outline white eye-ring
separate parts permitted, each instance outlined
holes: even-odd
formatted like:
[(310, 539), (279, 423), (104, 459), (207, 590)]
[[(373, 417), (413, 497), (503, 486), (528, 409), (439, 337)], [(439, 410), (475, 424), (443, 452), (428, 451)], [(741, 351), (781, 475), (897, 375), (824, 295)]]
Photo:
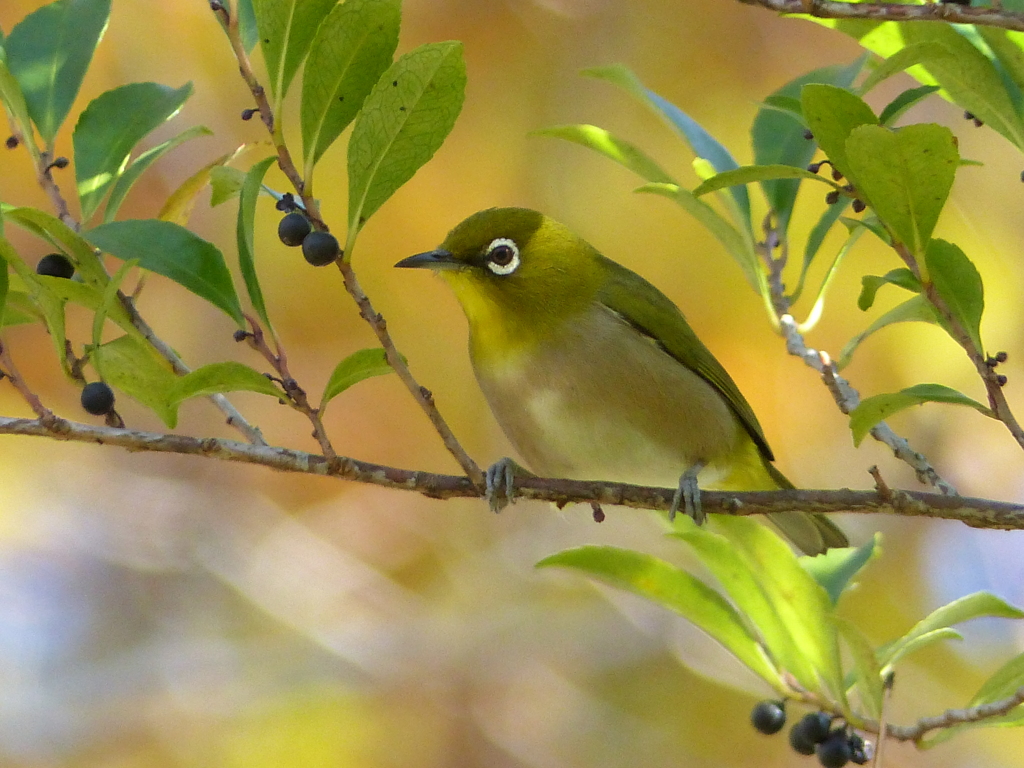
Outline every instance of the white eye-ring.
[(486, 253), (486, 265), (495, 275), (504, 276), (512, 273), (520, 266), (520, 259), (519, 248), (513, 240), (506, 238), (496, 238), (488, 245)]

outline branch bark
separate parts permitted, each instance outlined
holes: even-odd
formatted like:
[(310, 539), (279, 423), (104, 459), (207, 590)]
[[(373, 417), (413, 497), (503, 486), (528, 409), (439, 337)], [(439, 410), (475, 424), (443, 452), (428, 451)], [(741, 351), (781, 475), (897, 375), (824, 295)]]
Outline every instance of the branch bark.
[(1024, 32), (1024, 13), (1013, 12), (995, 7), (972, 7), (951, 3), (935, 3), (920, 5), (908, 5), (897, 3), (869, 3), (845, 2), (841, 0), (737, 0), (743, 4), (752, 5), (785, 14), (802, 14), (820, 18), (845, 20), (860, 19), (879, 21), (942, 21), (953, 23), (981, 25)]

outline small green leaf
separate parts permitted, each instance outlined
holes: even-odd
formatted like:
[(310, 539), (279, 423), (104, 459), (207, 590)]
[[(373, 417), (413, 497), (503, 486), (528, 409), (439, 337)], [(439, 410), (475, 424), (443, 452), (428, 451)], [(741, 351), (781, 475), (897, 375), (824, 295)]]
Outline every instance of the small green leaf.
[(368, 218), (425, 163), (433, 156), (451, 130), (463, 104), (466, 81), (466, 72), (461, 43), (449, 41), (424, 45), (400, 57), (381, 77), (367, 98), (354, 126), (348, 148), (349, 198), (349, 231), (345, 257), (349, 259), (356, 235)]
[(694, 197), (692, 193), (673, 184), (652, 184), (640, 186), (635, 192), (657, 194), (675, 201), (685, 210), (693, 216), (715, 236), (738, 263), (751, 286), (760, 292), (760, 286), (764, 279), (757, 256), (749, 242), (745, 240), (738, 230), (709, 205)]
[(89, 219), (98, 208), (106, 194), (124, 171), (129, 157), (136, 144), (152, 131), (175, 115), (193, 91), (191, 82), (177, 89), (151, 82), (129, 84), (106, 92), (92, 101), (80, 115), (73, 134), (77, 188), (82, 210), (82, 219)]
[[(211, 182), (211, 177), (226, 164), (238, 158), (254, 145), (242, 145), (234, 151), (223, 155), (208, 163), (183, 182), (167, 199), (156, 218), (185, 226), (187, 224), (199, 193)], [(237, 169), (230, 169), (240, 176), (238, 186), (233, 192), (237, 194), (245, 174)], [(211, 199), (211, 206), (224, 201), (219, 199), (215, 203)], [(214, 189), (212, 198), (217, 199), (217, 190)]]
[(801, 88), (801, 101), (805, 119), (818, 145), (827, 156), (833, 165), (845, 175), (851, 177), (846, 155), (847, 139), (855, 128), (864, 125), (876, 125), (878, 121), (870, 107), (861, 99), (846, 89), (831, 85), (810, 83)]
[(848, 365), (854, 352), (863, 341), (878, 330), (893, 324), (903, 322), (918, 322), (937, 323), (938, 319), (933, 307), (923, 295), (918, 295), (886, 312), (869, 325), (867, 329), (850, 340), (842, 349), (836, 366), (840, 371)]
[(837, 616), (833, 620), (848, 649), (856, 671), (856, 677), (862, 703), (871, 717), (878, 718), (881, 713), (884, 691), (881, 668), (876, 658), (871, 643), (854, 623)]
[(327, 149), (355, 117), (377, 80), (390, 64), (398, 43), (401, 9), (401, 0), (348, 0), (334, 7), (323, 21), (312, 43), (304, 72), (301, 108), (301, 121), (306, 177), (310, 175), (313, 167)]
[(322, 21), (338, 0), (252, 0), (261, 47), (268, 72), (270, 89), (276, 100), (275, 111), (284, 97), (297, 70), (309, 52), (311, 43)]
[(6, 208), (4, 214), (6, 218), (54, 245), (71, 259), (79, 273), (89, 284), (99, 286), (105, 285), (109, 278), (99, 258), (90, 244), (80, 235), (54, 216), (38, 209), (27, 207)]
[(837, 603), (842, 593), (851, 586), (853, 577), (874, 557), (879, 553), (879, 534), (876, 533), (874, 537), (861, 547), (832, 548), (823, 554), (815, 556), (804, 556), (800, 558), (800, 563), (809, 574), (826, 590), (833, 605)]
[(955, 138), (949, 129), (935, 124), (917, 124), (895, 130), (873, 125), (860, 126), (851, 132), (846, 143), (848, 163), (858, 190), (898, 241), (905, 244), (916, 257), (923, 255), (952, 186), (959, 158)]
[(238, 391), (253, 391), (283, 400), (287, 399), (285, 393), (268, 378), (251, 367), (231, 361), (205, 365), (176, 380), (167, 393), (168, 402), (173, 407), (188, 399), (220, 393)]
[(968, 707), (973, 707), (1007, 698), (1015, 694), (1017, 690), (1024, 686), (1024, 653), (1012, 658), (996, 671), (981, 687), (969, 703)]
[(938, 86), (927, 85), (906, 90), (893, 99), (882, 111), (879, 116), (879, 122), (883, 125), (890, 125), (912, 107), (932, 94), (940, 90)]
[(955, 57), (949, 50), (937, 42), (922, 42), (907, 45), (881, 62), (865, 79), (857, 90), (861, 95), (865, 95), (877, 85), (892, 76), (918, 65), (929, 62), (947, 61), (952, 62)]
[(951, 312), (971, 338), (977, 350), (983, 350), (980, 335), (980, 323), (984, 308), (984, 294), (982, 280), (975, 266), (959, 247), (947, 241), (936, 239), (929, 243), (925, 261), (930, 281)]
[(90, 358), (105, 382), (132, 397), (151, 410), (170, 428), (174, 428), (177, 422), (177, 406), (170, 403), (169, 398), (177, 380), (168, 363), (153, 350), (151, 346), (131, 336), (126, 335), (98, 347), (90, 347)]
[(259, 37), (253, 5), (253, 0), (237, 0), (236, 12), (238, 17), (239, 29), (244, 48), (247, 53), (251, 53), (253, 49), (258, 41)]
[(863, 439), (876, 424), (905, 409), (928, 402), (938, 402), (969, 406), (990, 417), (993, 415), (989, 408), (957, 391), (943, 385), (935, 384), (920, 384), (894, 393), (876, 395), (865, 399), (849, 414), (849, 422), (855, 446), (858, 446)]
[(138, 259), (141, 267), (165, 276), (224, 311), (241, 326), (245, 321), (222, 253), (213, 244), (195, 235), (183, 227), (169, 222), (152, 219), (109, 222), (84, 233), (89, 240), (102, 250), (121, 259)]
[(215, 207), (239, 195), (248, 174), (235, 167), (223, 165), (218, 165), (210, 169), (209, 176), (211, 191), (211, 207)]
[(7, 293), (3, 316), (0, 320), (0, 328), (37, 322), (43, 320), (42, 314), (38, 307), (33, 303), (27, 293), (21, 291), (11, 290)]
[(862, 289), (857, 302), (859, 309), (866, 311), (873, 305), (877, 292), (882, 285), (889, 284), (897, 285), (909, 291), (919, 293), (922, 289), (920, 282), (908, 268), (899, 268), (890, 271), (883, 276), (869, 275), (862, 276)]
[(384, 350), (377, 348), (358, 350), (344, 359), (336, 366), (330, 377), (323, 394), (319, 410), (322, 416), (328, 402), (356, 383), (368, 378), (394, 372), (387, 360)]
[(58, 0), (45, 5), (26, 17), (12, 29), (4, 44), (8, 67), (21, 86), (29, 112), (47, 146), (51, 146), (77, 95), (95, 50), (107, 26), (112, 0)]
[(27, 139), (24, 143), (35, 164), (38, 165), (40, 158), (39, 149), (34, 138), (31, 120), (25, 98), (18, 83), (0, 54), (0, 101), (3, 105), (12, 123), (22, 134)]
[(947, 640), (962, 640), (962, 634), (948, 627), (943, 627), (919, 634), (907, 642), (899, 642), (898, 648), (894, 643), (890, 643), (878, 649), (877, 656), (886, 660), (883, 669), (883, 673), (887, 673), (902, 659), (930, 645)]
[(756, 165), (741, 167), (733, 170), (719, 173), (705, 181), (692, 191), (696, 197), (725, 188), (767, 180), (790, 179), (813, 179), (837, 189), (839, 185), (830, 179), (802, 168), (786, 165)]
[(273, 333), (255, 266), (255, 252), (254, 235), (256, 206), (264, 176), (269, 167), (277, 160), (277, 156), (271, 156), (253, 165), (245, 177), (240, 193), (239, 210), (237, 219), (236, 232), (240, 269), (252, 305), (267, 328)]
[(775, 687), (780, 688), (779, 675), (754, 636), (750, 633), (739, 614), (721, 595), (693, 576), (661, 560), (638, 552), (603, 546), (585, 546), (554, 554), (539, 562), (538, 567), (558, 566), (571, 568), (611, 585), (644, 597), (681, 615), (720, 643), (750, 669)]
[(148, 150), (137, 157), (116, 180), (104, 211), (104, 222), (113, 221), (120, 206), (130, 190), (147, 168), (169, 151), (194, 138), (213, 135), (212, 130), (200, 125), (187, 129), (176, 136)]
[(591, 149), (615, 161), (650, 182), (659, 183), (674, 183), (673, 179), (651, 158), (636, 146), (615, 136), (606, 130), (592, 125), (581, 124), (555, 126), (534, 131), (533, 135), (553, 137), (572, 142)]

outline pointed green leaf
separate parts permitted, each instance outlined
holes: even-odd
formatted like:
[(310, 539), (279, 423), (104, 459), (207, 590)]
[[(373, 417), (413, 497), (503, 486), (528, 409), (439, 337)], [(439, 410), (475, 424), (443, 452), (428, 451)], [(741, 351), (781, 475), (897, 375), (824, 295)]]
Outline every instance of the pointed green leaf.
[(277, 156), (271, 156), (253, 165), (245, 177), (240, 193), (239, 209), (236, 228), (237, 245), (241, 272), (252, 305), (267, 328), (273, 333), (255, 266), (255, 254), (254, 233), (257, 201), (260, 193), (263, 177), (270, 166), (277, 160)]
[(980, 688), (967, 706), (972, 707), (997, 701), (1007, 698), (1015, 694), (1017, 690), (1024, 686), (1024, 653), (1012, 658), (996, 671)]
[(169, 395), (177, 380), (168, 362), (158, 355), (151, 346), (131, 336), (126, 335), (98, 347), (90, 347), (90, 359), (106, 383), (132, 397), (151, 410), (170, 428), (174, 428), (177, 422), (177, 406), (169, 403)]
[[(842, 698), (844, 694), (837, 636), (832, 619), (832, 607), (828, 594), (801, 565), (787, 543), (779, 536), (757, 521), (743, 517), (721, 515), (714, 520), (714, 527), (724, 533), (751, 570), (760, 575), (762, 589), (799, 649), (816, 671), (818, 676), (832, 695)], [(822, 691), (822, 685), (816, 684), (809, 690)]]
[(74, 264), (80, 275), (91, 285), (105, 285), (109, 278), (98, 256), (91, 245), (80, 235), (54, 216), (38, 209), (27, 207), (6, 208), (4, 214), (7, 219), (49, 242), (64, 253)]
[(39, 164), (39, 149), (34, 138), (31, 120), (25, 98), (18, 83), (0, 55), (0, 101), (3, 105), (13, 126), (17, 128), (25, 138), (25, 145), (32, 157), (35, 164)]
[(253, 0), (237, 0), (236, 9), (240, 34), (244, 48), (247, 53), (251, 53), (259, 39), (259, 35), (253, 5)]
[(889, 126), (913, 106), (939, 90), (938, 86), (927, 85), (909, 89), (903, 92), (893, 99), (882, 111), (879, 116), (879, 122), (883, 125)]
[(84, 221), (89, 219), (98, 208), (103, 198), (124, 171), (130, 155), (137, 143), (153, 130), (174, 116), (192, 93), (191, 82), (177, 89), (155, 83), (148, 82), (129, 84), (106, 92), (93, 100), (81, 114), (74, 130), (73, 138), (77, 187)]
[(316, 162), (355, 117), (379, 77), (390, 65), (397, 46), (401, 16), (401, 0), (346, 0), (327, 15), (313, 40), (303, 78), (301, 117), (305, 172), (308, 179)]
[(425, 163), (433, 156), (451, 130), (463, 104), (466, 80), (466, 72), (461, 43), (449, 41), (424, 45), (400, 57), (381, 77), (367, 98), (354, 126), (348, 147), (349, 199), (349, 229), (346, 258), (350, 258), (356, 235), (368, 218)]
[(856, 678), (861, 702), (869, 715), (874, 718), (880, 717), (884, 693), (882, 672), (870, 642), (854, 623), (837, 616), (833, 620), (848, 649), (856, 671)]
[(246, 178), (247, 174), (239, 169), (230, 166), (218, 165), (210, 170), (209, 175), (211, 190), (211, 208), (219, 205), (239, 195)]
[(862, 277), (862, 289), (857, 302), (859, 308), (863, 311), (868, 310), (873, 304), (878, 290), (882, 285), (889, 284), (896, 285), (910, 291), (919, 293), (922, 289), (920, 282), (908, 268), (898, 268), (891, 271), (882, 276), (866, 275)]
[(920, 405), (926, 402), (938, 402), (969, 406), (988, 416), (993, 416), (989, 408), (957, 391), (943, 385), (935, 384), (921, 384), (893, 393), (876, 395), (865, 399), (849, 414), (850, 425), (855, 445), (859, 445), (872, 427), (896, 413), (916, 405)]
[(947, 241), (936, 239), (929, 242), (925, 261), (930, 281), (952, 313), (969, 335), (979, 351), (983, 350), (980, 335), (980, 323), (984, 308), (984, 294), (982, 280), (975, 266), (959, 247)]
[(865, 95), (877, 85), (892, 76), (916, 66), (929, 62), (940, 62), (953, 63), (955, 59), (954, 54), (938, 42), (926, 41), (907, 45), (885, 59), (867, 76), (858, 89), (859, 95)]
[(882, 668), (884, 674), (892, 670), (899, 661), (917, 651), (936, 643), (948, 640), (963, 640), (962, 634), (948, 627), (944, 627), (919, 634), (906, 642), (889, 643), (878, 649), (877, 656), (886, 660)]
[(661, 560), (638, 552), (604, 546), (585, 546), (554, 554), (537, 563), (538, 567), (558, 566), (572, 568), (603, 582), (646, 598), (683, 616), (721, 644), (750, 669), (778, 689), (780, 677), (757, 641), (750, 633), (735, 609), (714, 590), (689, 574)]
[(354, 384), (371, 377), (387, 374), (393, 372), (383, 349), (372, 348), (358, 351), (343, 359), (335, 368), (330, 377), (323, 394), (319, 410), (322, 416), (328, 402)]
[(868, 337), (880, 329), (893, 324), (903, 322), (917, 322), (938, 323), (934, 308), (923, 295), (918, 295), (886, 312), (869, 325), (867, 329), (850, 340), (842, 349), (836, 366), (840, 371), (848, 365), (855, 350)]
[[(183, 182), (167, 199), (156, 218), (185, 226), (187, 224), (199, 194), (222, 167), (226, 168), (226, 164), (239, 158), (255, 145), (242, 144), (234, 151), (223, 155), (208, 163)], [(233, 194), (237, 194), (245, 174), (237, 169), (230, 169), (240, 177)], [(211, 205), (216, 205), (224, 201), (217, 198), (218, 191), (215, 187), (211, 196)]]
[(337, 0), (252, 0), (261, 47), (268, 72), (270, 89), (276, 100), (275, 113), (301, 63), (309, 53), (310, 45), (323, 19), (337, 2)]
[(169, 404), (175, 406), (190, 398), (234, 391), (250, 391), (271, 396), (283, 400), (287, 399), (285, 393), (268, 378), (254, 369), (237, 362), (229, 361), (205, 365), (176, 380), (167, 394)]
[(222, 253), (214, 245), (175, 223), (156, 220), (129, 220), (106, 223), (86, 232), (86, 237), (103, 251), (122, 259), (138, 259), (141, 267), (165, 276), (224, 311), (241, 326), (245, 321)]
[(809, 574), (826, 590), (833, 605), (837, 603), (842, 593), (852, 585), (852, 579), (874, 557), (880, 552), (877, 546), (879, 539), (877, 532), (873, 538), (860, 547), (832, 548), (820, 555), (800, 557), (800, 563)]
[(1020, 91), (1024, 91), (1024, 35), (1019, 32), (1001, 29), (978, 26), (976, 30), (996, 58), (1001, 70)]
[(729, 171), (719, 173), (706, 180), (693, 190), (694, 197), (698, 197), (717, 190), (759, 181), (785, 179), (810, 179), (818, 181), (834, 188), (839, 188), (837, 184), (830, 179), (802, 168), (786, 165), (756, 165), (742, 167)]
[(194, 138), (213, 135), (212, 130), (200, 125), (187, 129), (176, 136), (139, 155), (116, 180), (104, 211), (104, 222), (113, 221), (120, 206), (132, 187), (138, 180), (148, 167), (169, 151)]
[(955, 138), (949, 129), (935, 124), (917, 124), (895, 130), (873, 125), (860, 126), (851, 132), (845, 145), (850, 169), (860, 195), (868, 202), (896, 239), (907, 246), (914, 255), (921, 256), (924, 252), (952, 186), (959, 159)]
[(25, 292), (12, 290), (7, 293), (3, 316), (0, 320), (0, 328), (37, 322), (43, 320), (42, 313)]
[(652, 184), (640, 186), (635, 192), (657, 194), (673, 200), (705, 226), (722, 244), (739, 265), (751, 286), (760, 292), (760, 285), (764, 280), (757, 257), (751, 244), (724, 218), (706, 203), (694, 197), (692, 193), (673, 184)]
[(76, 97), (95, 50), (106, 28), (110, 14), (111, 0), (57, 0), (41, 7), (17, 24), (5, 41), (7, 65), (21, 87), (30, 114), (47, 146), (51, 146)]
[(846, 154), (846, 142), (852, 131), (861, 125), (877, 125), (877, 119), (870, 107), (861, 99), (846, 89), (831, 85), (810, 83), (801, 88), (801, 102), (805, 119), (818, 145), (835, 167), (847, 176), (851, 176)]
[(591, 149), (615, 161), (650, 182), (661, 183), (674, 183), (672, 178), (651, 158), (636, 146), (615, 136), (603, 129), (592, 125), (581, 124), (555, 126), (531, 132), (533, 135), (554, 137), (569, 141)]

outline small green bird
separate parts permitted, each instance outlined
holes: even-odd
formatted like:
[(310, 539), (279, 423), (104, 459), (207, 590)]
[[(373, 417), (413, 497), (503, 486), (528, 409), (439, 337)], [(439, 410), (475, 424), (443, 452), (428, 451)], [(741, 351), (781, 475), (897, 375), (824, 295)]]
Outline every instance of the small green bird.
[[(698, 338), (673, 302), (639, 275), (605, 257), (569, 229), (538, 212), (519, 208), (493, 208), (476, 213), (452, 229), (439, 249), (406, 258), (395, 266), (435, 269), (454, 291), (470, 323), (470, 355), (477, 380), (498, 422), (529, 468), (542, 476), (623, 482), (680, 489), (674, 507), (685, 496), (687, 511), (699, 513), (699, 487), (720, 490), (765, 490), (794, 487), (771, 463), (773, 456), (753, 411), (723, 367)], [(769, 517), (804, 553), (813, 554), (849, 543), (841, 530), (823, 516), (786, 511)]]

